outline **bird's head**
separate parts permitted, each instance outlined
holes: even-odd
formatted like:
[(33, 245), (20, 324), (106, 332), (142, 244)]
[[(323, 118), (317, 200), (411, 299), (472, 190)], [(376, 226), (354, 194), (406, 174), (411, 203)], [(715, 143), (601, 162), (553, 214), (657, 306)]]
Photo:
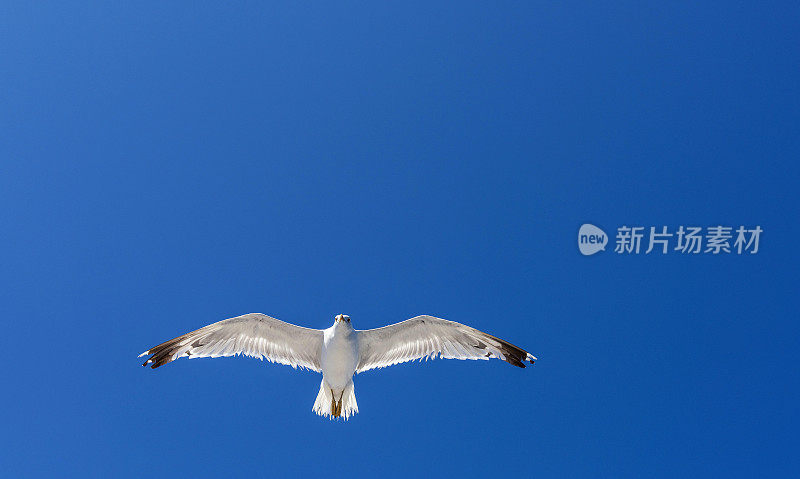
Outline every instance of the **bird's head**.
[(335, 323), (339, 323), (348, 324), (350, 323), (350, 317), (344, 314), (340, 314), (335, 317)]

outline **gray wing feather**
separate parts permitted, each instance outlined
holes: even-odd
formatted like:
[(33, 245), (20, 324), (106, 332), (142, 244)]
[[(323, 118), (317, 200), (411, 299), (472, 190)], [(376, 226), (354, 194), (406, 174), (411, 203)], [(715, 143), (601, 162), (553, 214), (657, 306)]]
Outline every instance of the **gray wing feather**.
[(503, 340), (463, 324), (426, 315), (422, 315), (405, 321), (377, 329), (357, 331), (359, 344), (359, 361), (357, 373), (377, 368), (381, 368), (408, 361), (436, 358), (486, 360), (490, 358), (498, 358), (518, 367), (525, 367), (525, 360), (533, 364), (536, 358), (526, 351)]
[(273, 362), (316, 371), (321, 371), (320, 358), (323, 339), (323, 331), (306, 328), (287, 323), (260, 313), (251, 313), (214, 323), (165, 342), (144, 352), (140, 356), (150, 356), (142, 366), (150, 364), (153, 369), (182, 357), (190, 358), (232, 356), (241, 354)]

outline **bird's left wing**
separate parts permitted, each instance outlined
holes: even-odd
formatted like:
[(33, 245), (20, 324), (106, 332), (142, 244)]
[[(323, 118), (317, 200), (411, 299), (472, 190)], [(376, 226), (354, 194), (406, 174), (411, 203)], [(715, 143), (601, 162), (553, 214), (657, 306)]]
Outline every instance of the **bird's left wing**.
[(532, 365), (536, 358), (526, 351), (503, 340), (462, 324), (430, 316), (423, 315), (398, 323), (377, 329), (357, 331), (359, 346), (359, 361), (356, 372), (361, 372), (419, 359), (440, 357), (451, 359), (480, 359), (499, 358), (513, 365), (525, 368), (524, 362), (529, 361)]
[(142, 353), (139, 357), (151, 355), (143, 365), (151, 364), (153, 369), (182, 357), (211, 357), (230, 356), (242, 354), (278, 363), (317, 371), (321, 370), (320, 358), (324, 333), (320, 330), (306, 328), (287, 323), (260, 313), (251, 313), (214, 323), (165, 342)]

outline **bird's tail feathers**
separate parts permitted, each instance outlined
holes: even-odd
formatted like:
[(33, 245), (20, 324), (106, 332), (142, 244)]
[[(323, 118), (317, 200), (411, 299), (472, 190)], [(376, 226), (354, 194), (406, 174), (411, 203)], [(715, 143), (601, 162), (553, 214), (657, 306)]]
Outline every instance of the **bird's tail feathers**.
[(330, 419), (342, 417), (346, 420), (351, 416), (359, 412), (354, 391), (354, 385), (351, 380), (344, 389), (339, 391), (333, 390), (323, 380), (312, 410), (317, 414), (326, 417)]
[(354, 389), (354, 384), (351, 380), (344, 390), (339, 403), (339, 408), (340, 416), (343, 416), (345, 420), (358, 413), (358, 406), (356, 400)]

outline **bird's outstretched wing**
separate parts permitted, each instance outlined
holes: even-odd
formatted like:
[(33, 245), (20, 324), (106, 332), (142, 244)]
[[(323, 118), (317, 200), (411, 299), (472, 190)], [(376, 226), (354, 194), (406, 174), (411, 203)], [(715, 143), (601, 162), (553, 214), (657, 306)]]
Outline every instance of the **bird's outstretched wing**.
[(320, 358), (324, 332), (290, 324), (260, 313), (251, 313), (214, 323), (165, 342), (142, 353), (139, 357), (151, 355), (143, 365), (151, 364), (153, 369), (182, 357), (211, 357), (230, 356), (242, 354), (273, 362), (317, 371), (321, 370)]
[(361, 372), (419, 359), (440, 357), (450, 359), (481, 359), (498, 358), (518, 367), (525, 367), (524, 361), (529, 361), (532, 365), (536, 358), (526, 351), (505, 341), (478, 330), (462, 324), (426, 315), (422, 315), (399, 323), (376, 329), (358, 331), (359, 351), (359, 361), (356, 372)]

